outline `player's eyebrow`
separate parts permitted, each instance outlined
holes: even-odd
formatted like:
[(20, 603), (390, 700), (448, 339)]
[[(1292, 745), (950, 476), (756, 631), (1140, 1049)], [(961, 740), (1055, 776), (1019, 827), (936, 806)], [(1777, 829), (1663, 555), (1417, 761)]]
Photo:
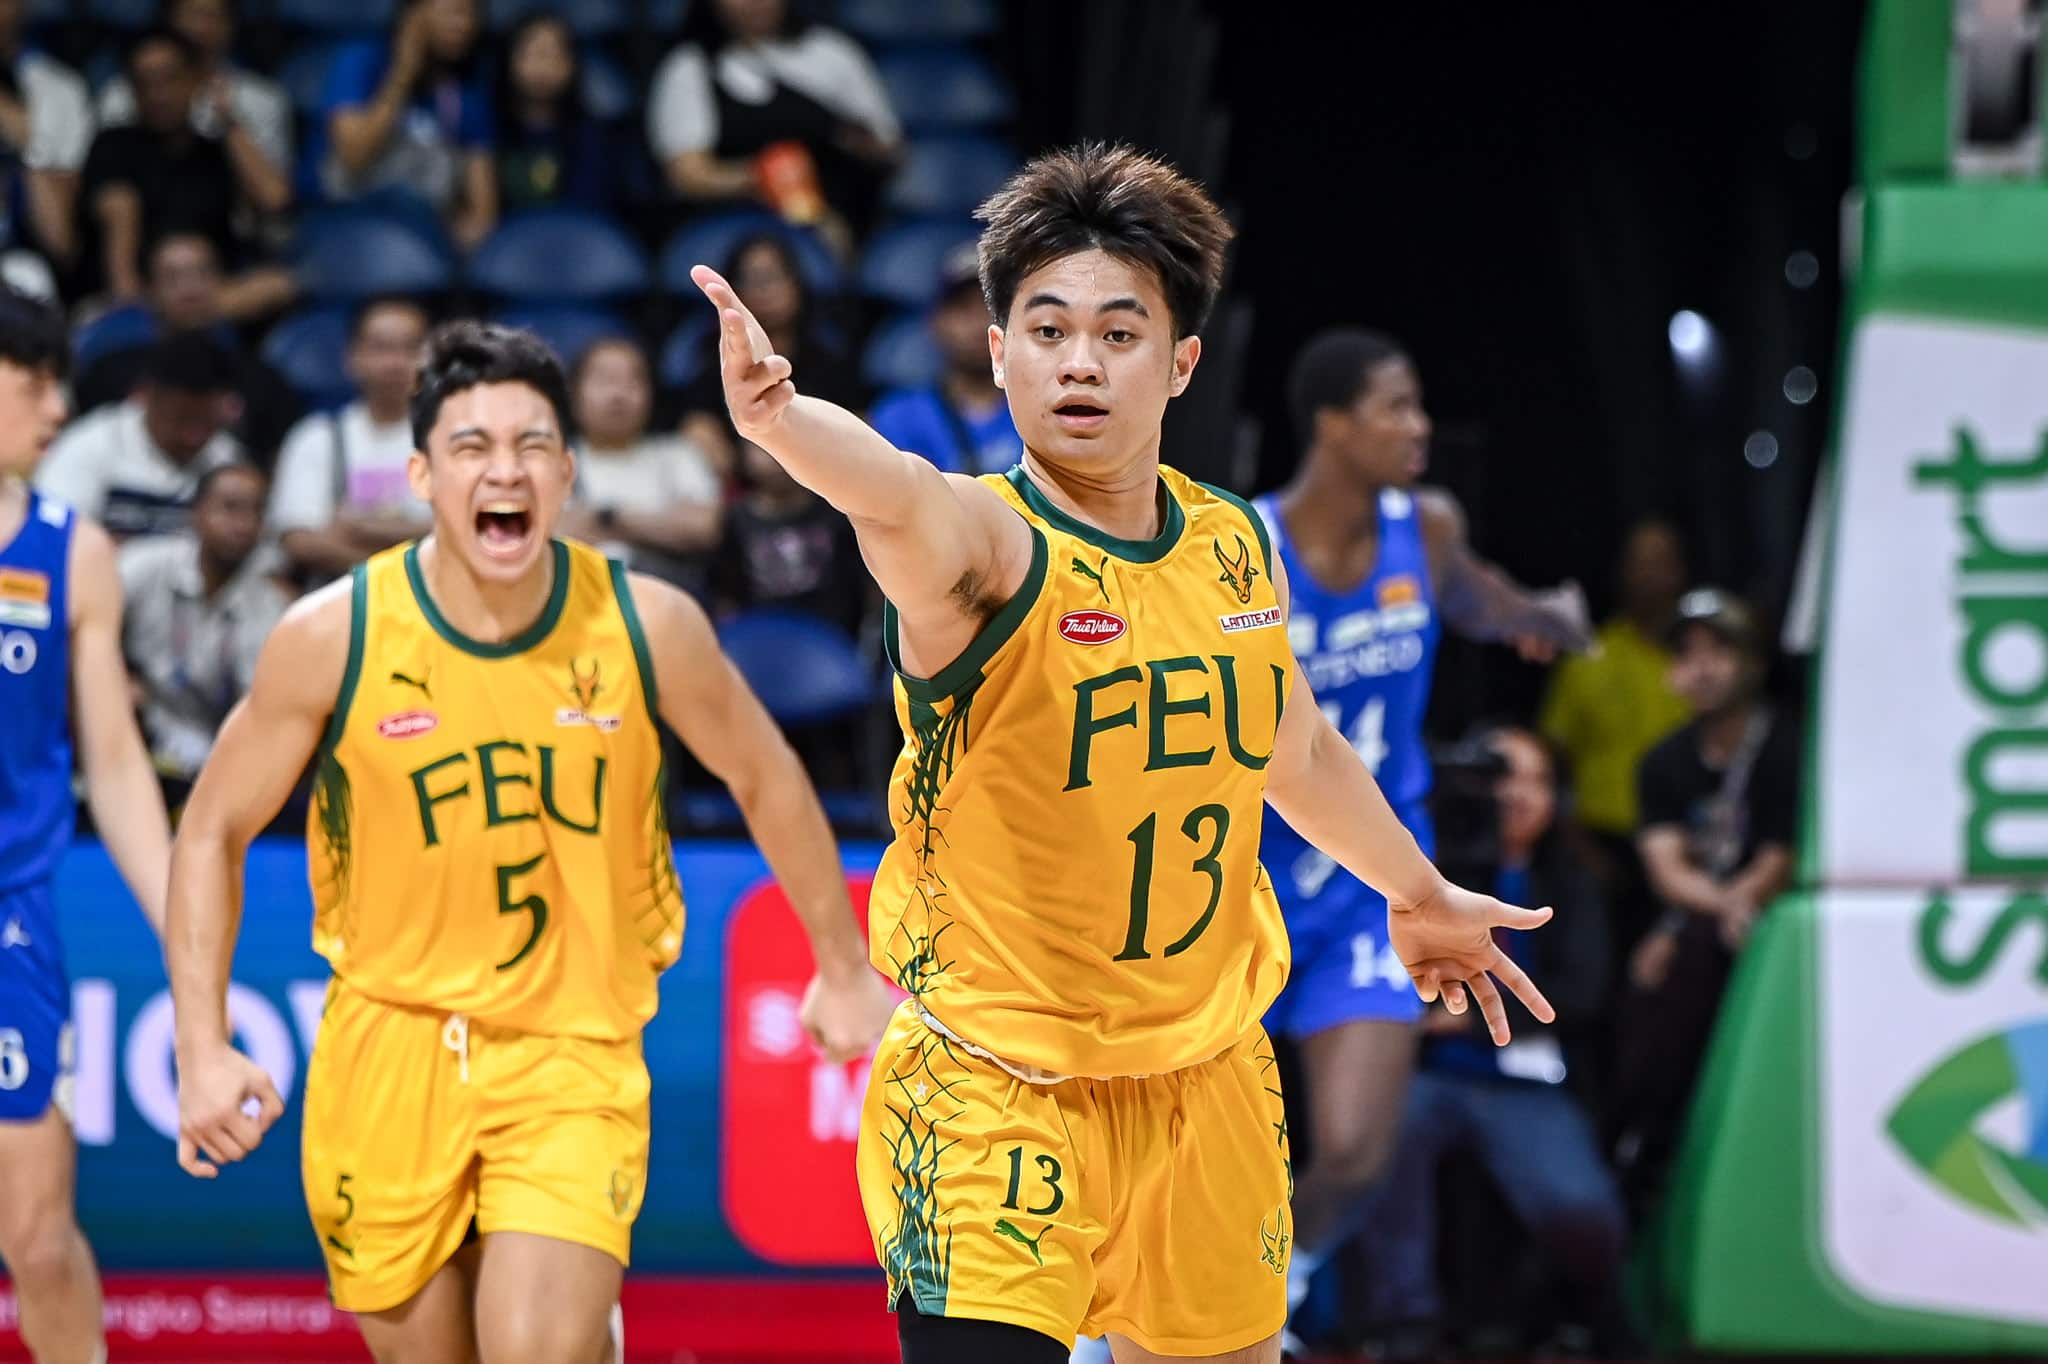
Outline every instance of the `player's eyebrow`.
[(1144, 318), (1150, 319), (1149, 310), (1136, 297), (1125, 296), (1111, 299), (1100, 305), (1097, 311), (1099, 315), (1117, 311), (1131, 311)]
[(1030, 297), (1024, 306), (1028, 309), (1043, 306), (1048, 306), (1064, 310), (1070, 306), (1066, 300), (1054, 294), (1041, 292)]

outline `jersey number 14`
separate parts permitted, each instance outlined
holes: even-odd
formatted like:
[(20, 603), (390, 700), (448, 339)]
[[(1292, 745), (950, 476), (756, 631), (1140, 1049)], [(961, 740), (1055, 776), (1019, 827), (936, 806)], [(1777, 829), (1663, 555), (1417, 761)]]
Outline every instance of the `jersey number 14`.
[[(1389, 751), (1383, 739), (1385, 700), (1381, 696), (1369, 700), (1358, 716), (1347, 738), (1370, 772), (1376, 776)], [(1336, 703), (1325, 703), (1322, 708), (1332, 727), (1342, 729), (1342, 707)]]

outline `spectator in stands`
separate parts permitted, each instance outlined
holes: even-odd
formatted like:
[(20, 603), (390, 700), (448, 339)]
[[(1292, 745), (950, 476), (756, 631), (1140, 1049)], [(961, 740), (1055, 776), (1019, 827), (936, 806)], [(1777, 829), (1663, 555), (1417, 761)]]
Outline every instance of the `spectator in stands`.
[(1021, 458), (1023, 447), (1011, 419), (1005, 394), (994, 382), (988, 335), (990, 320), (979, 282), (977, 246), (969, 242), (951, 252), (942, 265), (942, 292), (929, 322), (945, 364), (939, 381), (925, 387), (892, 391), (876, 401), (870, 424), (898, 448), (923, 455), (944, 471), (974, 474), (1006, 470)]
[(1597, 1345), (1613, 1349), (1629, 1338), (1620, 1292), (1625, 1232), (1623, 1204), (1588, 1117), (1567, 1085), (1566, 1033), (1597, 1018), (1605, 996), (1607, 936), (1596, 881), (1574, 858), (1558, 828), (1559, 783), (1551, 755), (1537, 735), (1510, 727), (1482, 737), (1503, 766), (1492, 790), (1498, 818), (1499, 859), (1493, 890), (1514, 903), (1554, 905), (1558, 916), (1539, 933), (1501, 931), (1508, 953), (1540, 980), (1558, 1015), (1554, 1026), (1539, 1025), (1516, 1000), (1507, 1000), (1515, 1040), (1506, 1048), (1494, 1047), (1476, 1010), (1455, 1017), (1436, 1004), (1424, 1018), (1422, 1055), (1407, 1098), (1395, 1150), (1361, 1222), (1371, 1271), (1363, 1289), (1384, 1339), (1377, 1359), (1440, 1358), (1443, 1301), (1437, 1275), (1438, 1167), (1452, 1153), (1467, 1153), (1489, 1171), (1497, 1190), (1521, 1223), (1544, 1270), (1566, 1291), (1556, 1305), (1566, 1320), (1595, 1333)]
[(41, 52), (25, 48), (22, 32), (27, 0), (0, 0), (0, 164), (6, 178), (7, 247), (36, 249), (60, 267), (69, 265), (77, 254), (76, 205), (79, 176), (93, 138), (94, 126), (88, 88), (75, 72)]
[(91, 251), (82, 262), (89, 290), (104, 290), (118, 300), (140, 299), (144, 289), (143, 266), (148, 244), (175, 231), (203, 234), (232, 268), (243, 264), (246, 210), (274, 215), (290, 203), (290, 183), (239, 123), (230, 119), (218, 138), (195, 130), (193, 109), (200, 92), (202, 57), (190, 40), (169, 28), (142, 33), (129, 49), (127, 71), (137, 97), (137, 122), (104, 129), (95, 138), (83, 171), (82, 200)]
[(286, 437), (269, 512), (270, 525), (296, 574), (307, 583), (326, 581), (380, 550), (423, 533), (430, 522), (428, 507), (413, 496), (405, 472), (415, 446), (410, 420), (410, 398), (431, 321), (420, 304), (404, 298), (382, 298), (362, 304), (352, 318), (345, 365), (360, 396), (336, 413), (309, 415)]
[(1542, 709), (1539, 729), (1565, 756), (1575, 777), (1575, 815), (1600, 850), (1611, 909), (1615, 914), (1615, 956), (1621, 960), (1654, 918), (1635, 845), (1638, 817), (1636, 773), (1646, 751), (1688, 719), (1689, 709), (1672, 687), (1666, 640), (1687, 575), (1683, 546), (1673, 525), (1651, 518), (1634, 524), (1626, 534), (1619, 572), (1620, 612), (1599, 629), (1596, 651), (1567, 657), (1558, 666)]
[(772, 607), (803, 612), (832, 623), (856, 637), (861, 631), (870, 595), (850, 523), (819, 496), (795, 481), (776, 460), (750, 442), (742, 442), (743, 472), (748, 490), (728, 511), (715, 582), (715, 599), (726, 610)]
[(693, 8), (681, 43), (656, 72), (647, 103), (647, 140), (674, 190), (687, 201), (763, 199), (798, 221), (818, 221), (828, 210), (862, 228), (869, 218), (882, 180), (900, 154), (901, 128), (878, 75), (861, 46), (842, 33), (803, 18), (791, 0), (710, 0)]
[[(867, 399), (854, 362), (820, 319), (792, 246), (778, 234), (764, 233), (742, 241), (723, 265), (729, 282), (760, 323), (779, 354), (802, 366), (807, 394), (859, 411)], [(682, 433), (709, 457), (722, 477), (733, 475), (738, 440), (729, 420), (718, 370), (718, 332), (713, 326), (704, 338), (697, 376), (682, 392)]]
[[(287, 186), (293, 173), (293, 115), (288, 95), (275, 81), (234, 64), (232, 54), (238, 16), (233, 0), (169, 0), (162, 10), (162, 22), (188, 40), (198, 54), (198, 93), (191, 105), (192, 128), (202, 137), (225, 140), (237, 127), (245, 132), (250, 146), (242, 154), (260, 157)], [(135, 89), (126, 75), (116, 75), (100, 90), (99, 117), (102, 127), (124, 126), (137, 120)]]
[(1638, 1195), (1652, 1190), (1680, 1132), (1733, 960), (1758, 916), (1790, 882), (1800, 751), (1796, 727), (1767, 703), (1762, 692), (1766, 664), (1759, 633), (1748, 607), (1731, 595), (1708, 587), (1681, 597), (1672, 636), (1672, 685), (1698, 716), (1646, 754), (1637, 777), (1642, 826), (1638, 844), (1652, 890), (1666, 907), (1665, 916), (1635, 948), (1629, 965), (1630, 987), (1621, 1009), (1614, 1101), (1620, 1155)]
[(657, 573), (701, 594), (706, 588), (704, 557), (719, 541), (724, 499), (723, 484), (702, 452), (680, 435), (648, 435), (654, 393), (648, 357), (637, 342), (617, 337), (598, 341), (583, 352), (570, 375), (579, 459), (574, 504), (564, 522), (565, 533), (598, 544), (607, 554), (639, 570)]
[(481, 24), (476, 0), (409, 0), (390, 43), (368, 38), (339, 52), (329, 70), (318, 126), (308, 152), (317, 157), (324, 192), (337, 199), (351, 199), (382, 190), (415, 195), (440, 214), (457, 242), (466, 248), (479, 242), (497, 222), (497, 182), (491, 155), (493, 114), (485, 62), (480, 49)]
[(495, 163), (500, 211), (508, 213), (524, 208), (567, 204), (599, 212), (610, 210), (620, 198), (624, 163), (630, 152), (613, 129), (585, 110), (580, 87), (580, 66), (571, 31), (562, 17), (545, 12), (532, 12), (507, 37), (497, 88)]
[(78, 419), (58, 435), (34, 480), (40, 491), (101, 522), (116, 538), (183, 530), (200, 478), (212, 468), (242, 459), (241, 448), (229, 431), (240, 412), (233, 358), (204, 333), (182, 331), (159, 342), (149, 358), (140, 387), (129, 401), (101, 408)]
[[(224, 280), (212, 242), (200, 234), (174, 233), (159, 240), (149, 251), (147, 271), (148, 305), (160, 335), (186, 330), (202, 331), (231, 354), (237, 375), (235, 389), (243, 408), (234, 431), (244, 448), (260, 463), (268, 464), (303, 406), (289, 385), (256, 354), (244, 348), (229, 321), (247, 308), (270, 312), (279, 277), (272, 271), (251, 272), (235, 282)], [(74, 407), (81, 412), (127, 399), (141, 381), (157, 340), (152, 339), (101, 354), (79, 374), (74, 385)]]
[(257, 467), (234, 461), (214, 467), (198, 481), (187, 531), (130, 540), (118, 557), (124, 597), (123, 652), (140, 693), (142, 726), (173, 811), (203, 765), (228, 710), (248, 691), (260, 647), (290, 602), (287, 592), (265, 573), (261, 545), (267, 479)]

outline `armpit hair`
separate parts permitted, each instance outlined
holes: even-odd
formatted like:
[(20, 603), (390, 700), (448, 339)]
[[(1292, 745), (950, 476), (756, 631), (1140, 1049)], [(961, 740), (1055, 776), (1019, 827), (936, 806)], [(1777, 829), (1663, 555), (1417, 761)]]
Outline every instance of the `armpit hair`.
[(960, 575), (948, 590), (948, 596), (963, 613), (976, 620), (985, 622), (1000, 610), (1003, 603), (993, 599), (987, 588), (988, 574), (980, 568), (969, 568)]

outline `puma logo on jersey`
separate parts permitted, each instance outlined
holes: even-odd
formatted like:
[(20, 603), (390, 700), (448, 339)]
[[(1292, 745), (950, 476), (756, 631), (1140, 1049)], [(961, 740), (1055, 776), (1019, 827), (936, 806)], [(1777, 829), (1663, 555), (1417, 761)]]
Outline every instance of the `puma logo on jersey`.
[(1253, 583), (1261, 571), (1250, 562), (1249, 548), (1241, 536), (1234, 536), (1236, 555), (1235, 559), (1225, 555), (1219, 539), (1212, 543), (1212, 549), (1223, 571), (1218, 580), (1232, 588), (1240, 604), (1247, 604), (1251, 601)]
[(429, 684), (431, 673), (429, 668), (417, 679), (394, 669), (390, 674), (390, 681), (417, 689), (431, 702), (432, 696)]
[(1105, 553), (1098, 567), (1091, 567), (1077, 555), (1071, 560), (1071, 571), (1078, 575), (1094, 581), (1100, 592), (1105, 605), (1111, 604), (1104, 577), (1109, 556)]
[(1042, 1266), (1043, 1262), (1040, 1245), (1046, 1231), (1042, 1229), (1036, 1238), (1027, 1236), (1013, 1223), (1007, 1218), (996, 1220), (993, 1229), (996, 1234), (1018, 1242), (1029, 1250), (1035, 1262)]

